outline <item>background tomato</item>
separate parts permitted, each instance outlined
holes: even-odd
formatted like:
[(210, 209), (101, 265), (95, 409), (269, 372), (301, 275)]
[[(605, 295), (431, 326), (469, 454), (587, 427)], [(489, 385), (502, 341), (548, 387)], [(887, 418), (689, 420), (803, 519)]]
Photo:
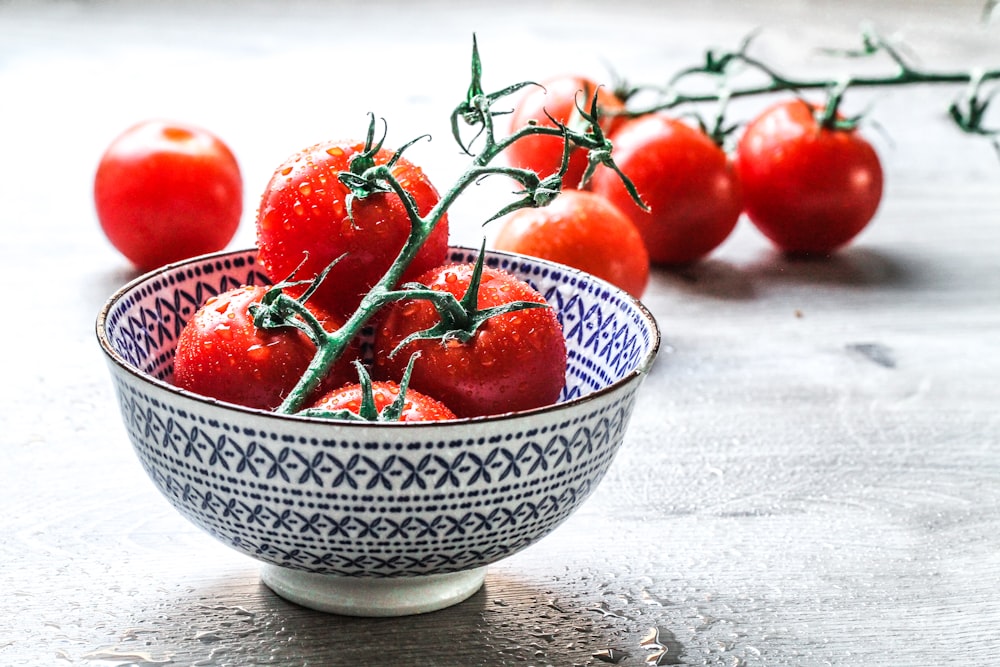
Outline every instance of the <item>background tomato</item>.
[[(456, 418), (453, 412), (442, 403), (431, 397), (409, 388), (406, 393), (403, 408), (398, 421), (405, 422), (447, 420)], [(341, 410), (346, 410), (356, 414), (360, 414), (363, 397), (363, 390), (360, 384), (355, 383), (330, 391), (313, 405), (313, 409), (335, 412)], [(376, 411), (380, 412), (398, 398), (400, 387), (397, 383), (389, 381), (377, 381), (372, 383), (372, 395)]]
[(737, 164), (744, 191), (745, 208), (749, 219), (782, 250), (792, 253), (826, 254), (847, 243), (859, 233), (875, 215), (882, 196), (883, 174), (878, 156), (872, 146), (855, 130), (823, 129), (816, 120), (814, 107), (799, 99), (780, 102), (766, 110), (746, 127), (737, 148)]
[[(361, 142), (328, 142), (316, 145), (292, 156), (275, 171), (263, 194), (257, 217), (257, 237), (260, 259), (265, 270), (274, 282), (286, 279), (301, 265), (295, 276), (297, 280), (311, 280), (337, 258), (344, 255), (311, 298), (311, 302), (336, 315), (345, 316), (354, 311), (361, 299), (388, 269), (408, 238), (412, 226), (402, 202), (395, 193), (378, 193), (352, 200), (353, 220), (348, 214), (346, 203), (350, 190), (339, 181), (338, 173), (348, 170), (351, 158), (365, 149)], [(438, 201), (438, 194), (421, 169), (400, 157), (392, 172), (413, 198), (420, 215), (426, 214)], [(410, 279), (444, 261), (448, 245), (448, 225), (446, 216), (438, 224), (410, 266), (404, 279)], [(377, 163), (384, 164), (392, 157), (393, 151), (381, 149), (374, 158)], [(294, 288), (287, 292), (296, 295)]]
[(545, 207), (522, 209), (505, 218), (493, 243), (496, 249), (516, 252), (565, 264), (600, 277), (625, 290), (637, 298), (641, 297), (648, 281), (649, 259), (644, 243), (633, 223), (615, 206), (602, 196), (586, 191), (566, 190)]
[[(376, 332), (374, 346), (375, 356), (373, 376), (400, 381), (410, 356), (418, 350), (421, 354), (414, 364), (409, 386), (442, 401), (460, 417), (472, 417), (540, 407), (556, 402), (565, 383), (567, 356), (562, 327), (551, 308), (531, 308), (492, 317), (480, 326), (468, 342), (455, 339), (414, 341), (399, 349), (394, 356), (389, 356), (409, 334), (431, 328), (441, 320), (437, 312), (427, 299), (394, 302), (387, 308)], [(501, 270), (484, 267), (478, 294), (478, 307), (483, 309), (515, 301), (544, 302), (544, 298), (526, 283)], [(460, 264), (433, 269), (419, 278), (419, 282), (433, 289), (447, 291), (461, 299), (468, 290), (473, 264)]]
[[(265, 286), (246, 286), (228, 291), (209, 299), (186, 324), (179, 337), (175, 353), (173, 384), (202, 395), (249, 407), (269, 410), (278, 407), (303, 374), (317, 349), (304, 333), (290, 328), (264, 330), (256, 328), (248, 309), (252, 304), (259, 303), (267, 290)], [(350, 348), (334, 366), (320, 388), (324, 390), (357, 380), (357, 375), (351, 362), (359, 354), (356, 346)], [(309, 306), (328, 331), (335, 331), (342, 322)]]
[(615, 162), (634, 184), (650, 211), (644, 211), (633, 201), (618, 177), (611, 169), (601, 168), (595, 174), (590, 186), (593, 191), (607, 198), (632, 220), (644, 240), (651, 261), (655, 264), (686, 264), (701, 259), (725, 240), (736, 225), (742, 210), (739, 182), (734, 168), (724, 151), (702, 131), (680, 120), (659, 113), (629, 120), (611, 135)]
[(133, 126), (113, 141), (100, 160), (94, 182), (95, 207), (100, 224), (109, 241), (140, 270), (147, 270), (178, 260), (223, 249), (235, 235), (242, 215), (242, 179), (238, 164), (230, 149), (215, 135), (194, 126), (151, 119)]
[[(543, 87), (532, 86), (519, 98), (510, 119), (510, 129), (517, 129), (533, 121), (542, 126), (556, 127), (548, 115), (564, 124), (569, 124), (577, 113), (577, 105), (588, 111), (596, 90), (599, 109), (610, 112), (623, 110), (624, 104), (609, 88), (599, 86), (596, 82), (586, 77), (571, 75), (550, 78), (543, 83)], [(514, 143), (505, 152), (506, 158), (512, 166), (529, 169), (544, 177), (557, 172), (561, 164), (564, 142), (561, 137), (536, 135), (527, 137)], [(571, 153), (568, 170), (564, 177), (564, 187), (577, 188), (587, 166), (587, 151), (577, 148)], [(600, 122), (603, 131), (608, 134), (619, 121), (619, 117), (604, 115)]]

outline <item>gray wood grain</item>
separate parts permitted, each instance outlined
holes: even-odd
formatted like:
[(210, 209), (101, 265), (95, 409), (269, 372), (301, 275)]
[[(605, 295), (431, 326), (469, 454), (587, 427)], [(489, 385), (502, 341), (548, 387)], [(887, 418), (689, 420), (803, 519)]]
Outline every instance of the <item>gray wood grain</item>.
[[(134, 274), (101, 237), (90, 202), (91, 178), (102, 148), (125, 126), (148, 115), (181, 118), (215, 129), (235, 148), (247, 181), (246, 219), (234, 246), (250, 246), (255, 200), (275, 165), (298, 147), (363, 128), (368, 110), (386, 116), (399, 142), (430, 130), (435, 141), (414, 150), (436, 180), (444, 183), (465, 164), (447, 137), (446, 116), (465, 89), (471, 32), (478, 32), (488, 87), (575, 69), (602, 75), (606, 60), (634, 80), (654, 81), (761, 26), (760, 53), (799, 72), (834, 66), (812, 50), (819, 45), (852, 45), (863, 18), (905, 35), (929, 67), (1000, 66), (1000, 25), (979, 23), (980, 2), (817, 2), (505, 3), (505, 9), (441, 3), (223, 3), (0, 3), (0, 178), (5, 321), (0, 330), (0, 448), (0, 665), (354, 665), (359, 664), (520, 665), (681, 664), (728, 666), (994, 665), (1000, 661), (1000, 177), (1000, 162), (988, 142), (958, 135), (942, 117), (957, 89), (924, 87), (859, 95), (892, 139), (875, 138), (886, 167), (887, 193), (877, 219), (855, 244), (829, 261), (792, 261), (775, 254), (746, 221), (710, 259), (688, 270), (655, 270), (645, 301), (662, 325), (665, 348), (645, 386), (625, 445), (604, 482), (582, 510), (543, 542), (491, 568), (484, 589), (457, 607), (418, 617), (373, 620), (326, 616), (282, 601), (260, 584), (256, 565), (188, 525), (156, 494), (130, 450), (92, 330), (102, 300)], [(486, 184), (455, 210), (452, 229), (459, 242), (478, 242), (482, 213), (508, 194), (505, 185)], [(386, 38), (365, 41), (376, 20)], [(762, 102), (751, 100), (734, 109), (747, 115)]]

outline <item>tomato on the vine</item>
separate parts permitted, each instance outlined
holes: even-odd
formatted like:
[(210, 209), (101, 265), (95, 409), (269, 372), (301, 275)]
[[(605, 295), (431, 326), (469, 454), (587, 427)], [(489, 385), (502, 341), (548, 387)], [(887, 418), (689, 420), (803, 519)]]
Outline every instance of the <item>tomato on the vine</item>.
[[(594, 94), (597, 94), (600, 127), (607, 135), (619, 123), (620, 117), (614, 113), (624, 109), (624, 103), (609, 89), (586, 77), (571, 75), (565, 75), (548, 79), (542, 85), (529, 88), (518, 100), (510, 119), (510, 127), (513, 131), (530, 123), (546, 127), (556, 127), (554, 120), (571, 127), (578, 115), (577, 106), (589, 112)], [(532, 135), (516, 141), (505, 152), (506, 158), (512, 166), (529, 169), (544, 177), (557, 172), (561, 165), (565, 142), (560, 136)], [(566, 188), (578, 188), (587, 165), (588, 159), (586, 149), (574, 148), (570, 155), (568, 169), (562, 180)]]
[(763, 112), (746, 127), (737, 149), (737, 164), (744, 191), (745, 210), (752, 223), (781, 249), (793, 254), (827, 254), (846, 244), (865, 228), (875, 215), (882, 196), (883, 174), (879, 158), (873, 147), (856, 129), (826, 128), (817, 120), (820, 110), (799, 98), (778, 103)]
[(520, 209), (506, 218), (493, 242), (494, 248), (541, 258), (568, 265), (609, 281), (637, 298), (641, 297), (649, 279), (649, 258), (643, 241), (633, 222), (604, 197), (591, 192), (567, 189), (545, 207)]
[[(412, 371), (409, 386), (442, 401), (460, 417), (473, 417), (542, 407), (556, 402), (565, 383), (567, 360), (566, 344), (560, 323), (554, 311), (547, 306), (529, 308), (494, 316), (482, 323), (467, 342), (456, 337), (414, 340), (399, 347), (411, 334), (430, 329), (441, 321), (441, 315), (427, 299), (412, 299), (393, 303), (384, 312), (375, 333), (373, 376), (399, 381), (411, 355), (420, 352)], [(477, 295), (479, 310), (517, 301), (544, 303), (544, 298), (527, 283), (502, 270), (484, 267)], [(459, 264), (435, 268), (421, 276), (417, 281), (433, 290), (447, 291), (460, 300), (467, 293), (475, 265)]]
[(203, 129), (185, 124), (150, 119), (131, 127), (113, 141), (102, 156), (94, 180), (94, 198), (98, 220), (109, 241), (140, 270), (149, 270), (171, 262), (223, 249), (234, 236), (241, 218), (243, 203), (243, 185), (239, 166), (232, 152), (217, 136)]
[[(327, 142), (315, 145), (290, 157), (275, 172), (266, 187), (258, 210), (257, 235), (260, 262), (272, 281), (283, 281), (293, 274), (296, 281), (311, 281), (336, 260), (340, 258), (311, 298), (312, 302), (335, 315), (345, 316), (353, 312), (369, 289), (384, 275), (407, 241), (411, 228), (411, 222), (403, 203), (394, 192), (376, 192), (363, 197), (354, 196), (337, 175), (349, 170), (352, 157), (365, 151), (365, 144), (356, 142)], [(425, 215), (439, 201), (439, 195), (422, 170), (401, 156), (392, 167), (392, 173), (410, 195), (420, 215)], [(405, 281), (445, 261), (448, 244), (448, 224), (445, 216), (438, 223), (404, 275)], [(382, 147), (373, 157), (375, 164), (386, 164), (394, 153)], [(293, 296), (305, 290), (305, 285), (285, 290)]]
[(651, 262), (655, 264), (687, 264), (703, 258), (724, 241), (735, 227), (742, 210), (739, 181), (734, 167), (725, 152), (702, 130), (678, 119), (662, 114), (650, 114), (627, 121), (611, 135), (615, 163), (633, 183), (649, 210), (645, 211), (636, 204), (614, 170), (599, 168), (591, 182), (591, 189), (607, 198), (632, 220), (645, 242)]
[[(404, 422), (434, 421), (456, 419), (455, 414), (441, 402), (409, 387), (405, 394), (401, 411), (397, 421)], [(363, 385), (356, 383), (331, 390), (312, 405), (311, 409), (330, 412), (347, 411), (355, 415), (361, 416), (364, 393)], [(401, 385), (391, 381), (376, 381), (371, 383), (371, 387), (374, 410), (380, 412), (398, 400)]]
[[(177, 386), (205, 396), (249, 407), (268, 410), (278, 407), (303, 375), (316, 352), (316, 347), (302, 331), (288, 327), (265, 329), (256, 327), (249, 309), (251, 305), (260, 303), (268, 287), (251, 285), (233, 289), (208, 299), (181, 331), (175, 351), (173, 383)], [(357, 345), (352, 345), (331, 370), (320, 386), (324, 390), (356, 380), (357, 376), (350, 362), (359, 355)], [(310, 305), (310, 309), (324, 327), (331, 332), (336, 331), (342, 322)]]

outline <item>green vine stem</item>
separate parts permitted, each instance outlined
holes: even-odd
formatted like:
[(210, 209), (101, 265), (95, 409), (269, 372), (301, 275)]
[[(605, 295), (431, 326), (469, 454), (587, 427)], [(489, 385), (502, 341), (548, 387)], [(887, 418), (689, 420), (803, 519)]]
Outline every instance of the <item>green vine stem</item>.
[[(567, 150), (577, 146), (588, 151), (591, 163), (585, 178), (600, 164), (617, 172), (637, 202), (642, 204), (633, 184), (621, 172), (611, 157), (612, 147), (597, 122), (596, 93), (588, 111), (580, 108), (586, 126), (578, 129), (559, 124), (555, 127), (528, 124), (502, 137), (497, 137), (493, 119), (502, 112), (493, 111), (494, 104), (534, 82), (525, 82), (488, 94), (483, 91), (481, 61), (474, 36), (472, 56), (472, 80), (464, 100), (452, 112), (451, 125), (454, 138), (465, 153), (473, 157), (472, 163), (426, 215), (421, 216), (412, 197), (392, 174), (392, 166), (413, 140), (397, 151), (386, 165), (375, 164), (373, 157), (383, 142), (375, 142), (375, 118), (370, 118), (366, 150), (356, 156), (348, 171), (339, 175), (341, 182), (351, 190), (352, 201), (374, 192), (393, 192), (400, 198), (412, 224), (409, 236), (391, 266), (363, 298), (359, 306), (340, 329), (330, 334), (305, 308), (303, 302), (286, 295), (282, 289), (289, 283), (276, 284), (254, 318), (264, 327), (294, 326), (306, 332), (317, 346), (317, 352), (300, 381), (276, 411), (293, 415), (301, 410), (332, 366), (377, 311), (392, 301), (413, 298), (432, 298), (440, 313), (458, 313), (464, 306), (449, 294), (454, 303), (441, 303), (441, 294), (425, 295), (415, 286), (396, 289), (407, 267), (446, 212), (469, 186), (487, 177), (501, 175), (511, 178), (521, 186), (520, 197), (489, 218), (488, 222), (521, 208), (545, 206), (561, 192), (567, 161), (557, 173), (541, 178), (534, 171), (506, 166), (495, 166), (491, 163), (512, 144), (528, 136), (542, 134), (564, 138)], [(471, 140), (464, 140), (461, 129), (463, 123), (476, 131)], [(473, 145), (482, 142), (478, 153), (473, 153)]]
[[(637, 116), (675, 108), (682, 105), (727, 100), (785, 92), (801, 92), (811, 90), (825, 90), (829, 94), (822, 120), (832, 124), (844, 94), (849, 89), (927, 84), (966, 84), (966, 92), (949, 107), (950, 115), (962, 131), (996, 137), (999, 131), (985, 127), (984, 122), (987, 108), (997, 91), (986, 91), (986, 84), (1000, 79), (1000, 68), (978, 71), (931, 71), (916, 67), (893, 45), (869, 27), (862, 31), (862, 47), (851, 51), (828, 51), (835, 54), (852, 57), (871, 57), (881, 54), (887, 56), (894, 65), (894, 71), (880, 76), (851, 75), (835, 79), (820, 78), (816, 79), (788, 77), (747, 52), (756, 33), (744, 39), (735, 51), (708, 50), (701, 64), (683, 69), (670, 79), (665, 87), (652, 86), (620, 87), (620, 94), (627, 103), (641, 93), (652, 92), (658, 97), (650, 104), (628, 106), (624, 115)], [(685, 93), (679, 88), (682, 82), (694, 76), (707, 76), (717, 79), (720, 84), (714, 92)], [(763, 74), (767, 79), (766, 83), (742, 86), (729, 86), (738, 66)]]

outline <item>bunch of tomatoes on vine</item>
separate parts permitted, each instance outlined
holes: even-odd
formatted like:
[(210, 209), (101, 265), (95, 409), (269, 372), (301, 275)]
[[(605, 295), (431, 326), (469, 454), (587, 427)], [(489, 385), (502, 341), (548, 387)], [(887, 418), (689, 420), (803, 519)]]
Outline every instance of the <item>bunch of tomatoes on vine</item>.
[[(245, 284), (211, 296), (183, 326), (175, 345), (172, 381), (176, 386), (200, 395), (252, 408), (319, 418), (376, 421), (414, 421), (479, 417), (544, 407), (558, 402), (567, 377), (567, 346), (559, 317), (532, 284), (485, 262), (485, 241), (474, 262), (449, 263), (449, 208), (472, 183), (497, 175), (519, 183), (518, 196), (490, 219), (525, 208), (548, 205), (561, 191), (561, 173), (541, 178), (534, 170), (505, 165), (498, 158), (518, 142), (542, 135), (557, 138), (567, 155), (579, 147), (615, 173), (610, 146), (596, 121), (596, 101), (579, 129), (529, 124), (508, 134), (494, 131), (495, 106), (531, 84), (526, 81), (489, 94), (483, 91), (478, 47), (473, 43), (472, 84), (452, 115), (453, 136), (472, 163), (448, 190), (440, 193), (422, 169), (403, 155), (420, 137), (394, 150), (384, 146), (388, 128), (371, 114), (365, 139), (323, 141), (293, 154), (275, 170), (262, 195), (256, 217), (256, 260), (269, 284)], [(99, 165), (94, 185), (98, 216), (111, 241), (139, 267), (146, 268), (219, 249), (217, 235), (228, 235), (239, 213), (226, 205), (240, 189), (241, 180), (231, 152), (214, 136), (195, 128), (157, 122), (140, 124), (110, 146)], [(213, 235), (197, 235), (201, 226), (212, 228)]]
[[(322, 142), (293, 154), (275, 170), (262, 195), (256, 217), (257, 259), (270, 284), (246, 284), (210, 297), (186, 324), (176, 343), (173, 382), (184, 390), (249, 407), (324, 418), (399, 421), (476, 417), (542, 407), (558, 401), (566, 378), (567, 352), (559, 318), (531, 284), (484, 263), (485, 241), (475, 262), (449, 265), (449, 208), (467, 187), (487, 177), (505, 177), (520, 186), (513, 201), (486, 220), (502, 222), (493, 246), (566, 264), (604, 279), (639, 298), (646, 287), (650, 265), (690, 264), (706, 256), (727, 238), (743, 214), (780, 248), (788, 253), (827, 254), (850, 242), (873, 218), (882, 196), (882, 170), (876, 152), (838, 105), (852, 87), (936, 82), (969, 84), (966, 95), (950, 107), (952, 117), (965, 131), (991, 135), (982, 122), (989, 98), (982, 87), (1000, 72), (937, 74), (912, 69), (889, 43), (866, 34), (865, 53), (888, 53), (898, 70), (887, 77), (833, 81), (789, 80), (747, 54), (748, 40), (735, 52), (709, 53), (703, 64), (680, 72), (641, 109), (634, 102), (650, 90), (603, 87), (579, 75), (517, 84), (486, 94), (477, 44), (473, 39), (472, 82), (450, 118), (454, 139), (472, 162), (456, 182), (442, 194), (404, 153), (423, 136), (393, 150), (383, 146), (388, 131), (371, 115), (365, 138)], [(99, 221), (113, 244), (142, 270), (221, 249), (232, 239), (241, 216), (242, 180), (234, 155), (217, 137), (199, 128), (156, 121), (138, 124), (113, 143), (99, 163), (94, 188)], [(734, 151), (725, 148), (737, 129), (719, 113), (711, 126), (674, 111), (679, 106), (741, 97), (791, 91), (798, 94), (784, 97), (742, 128)], [(770, 83), (754, 87), (720, 86), (714, 95), (688, 95), (679, 91), (688, 76), (709, 76), (725, 83), (736, 65), (766, 73)], [(813, 88), (827, 91), (823, 103), (808, 102), (801, 94)]]
[[(983, 123), (992, 92), (983, 90), (1000, 72), (926, 72), (911, 65), (893, 44), (873, 32), (864, 32), (861, 49), (842, 52), (850, 56), (886, 56), (895, 71), (878, 77), (846, 76), (840, 79), (792, 79), (750, 55), (751, 35), (734, 51), (709, 51), (701, 64), (683, 69), (663, 86), (630, 87), (622, 81), (606, 87), (588, 77), (574, 74), (551, 78), (522, 96), (512, 112), (511, 128), (533, 123), (552, 126), (572, 125), (580, 112), (580, 101), (596, 97), (600, 124), (614, 148), (615, 163), (634, 186), (639, 202), (614, 171), (599, 168), (586, 175), (587, 155), (577, 149), (563, 165), (561, 144), (550, 136), (537, 136), (511, 147), (508, 156), (513, 164), (545, 174), (561, 170), (568, 190), (547, 208), (521, 211), (511, 216), (497, 234), (496, 247), (568, 263), (599, 275), (638, 296), (644, 288), (649, 265), (688, 265), (703, 259), (728, 238), (743, 215), (784, 254), (803, 256), (827, 256), (848, 244), (874, 219), (883, 195), (883, 171), (879, 155), (860, 128), (864, 116), (846, 117), (841, 109), (845, 95), (856, 88), (930, 83), (967, 84), (965, 94), (949, 106), (950, 117), (966, 132), (996, 137)], [(730, 100), (752, 96), (778, 97), (745, 125), (729, 124), (725, 115)], [(710, 80), (712, 93), (685, 93), (690, 78)], [(708, 121), (697, 112), (710, 102), (716, 111)], [(741, 84), (741, 79), (761, 80), (767, 83)]]

